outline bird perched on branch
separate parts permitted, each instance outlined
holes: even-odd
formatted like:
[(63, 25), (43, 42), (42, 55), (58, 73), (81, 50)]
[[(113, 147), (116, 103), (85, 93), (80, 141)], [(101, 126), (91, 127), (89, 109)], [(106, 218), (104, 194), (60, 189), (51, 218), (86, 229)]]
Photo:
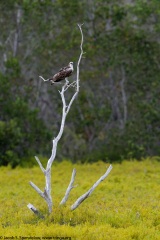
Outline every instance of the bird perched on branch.
[(74, 69), (73, 68), (73, 62), (70, 62), (68, 65), (68, 66), (61, 68), (58, 73), (57, 73), (52, 77), (48, 79), (53, 85), (55, 83), (61, 81), (68, 77), (72, 75)]

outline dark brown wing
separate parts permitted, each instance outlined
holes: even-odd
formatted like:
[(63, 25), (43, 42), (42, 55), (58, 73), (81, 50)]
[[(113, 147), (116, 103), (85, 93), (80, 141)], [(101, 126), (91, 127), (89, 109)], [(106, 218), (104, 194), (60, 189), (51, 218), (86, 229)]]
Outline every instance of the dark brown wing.
[(63, 72), (62, 71), (67, 69), (68, 67), (67, 65), (66, 67), (62, 67), (59, 71), (59, 72)]
[(66, 78), (70, 76), (71, 76), (72, 72), (73, 72), (71, 68), (63, 68), (62, 70), (57, 73), (52, 77), (53, 78), (48, 79), (54, 82), (58, 82), (65, 79)]

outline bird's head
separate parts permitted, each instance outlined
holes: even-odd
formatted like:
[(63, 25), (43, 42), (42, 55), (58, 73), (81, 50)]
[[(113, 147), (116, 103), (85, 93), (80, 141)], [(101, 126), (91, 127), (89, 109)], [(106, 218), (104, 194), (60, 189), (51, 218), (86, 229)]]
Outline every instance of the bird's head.
[(69, 65), (73, 70), (73, 62), (70, 62)]

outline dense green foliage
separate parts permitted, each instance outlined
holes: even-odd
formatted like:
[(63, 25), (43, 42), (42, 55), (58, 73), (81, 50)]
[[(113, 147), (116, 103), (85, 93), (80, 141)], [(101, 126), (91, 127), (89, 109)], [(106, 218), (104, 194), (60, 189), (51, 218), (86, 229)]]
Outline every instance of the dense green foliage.
[[(19, 86), (17, 86), (17, 82), (15, 82), (13, 77), (15, 73), (15, 78), (19, 77), (17, 74), (18, 70), (17, 63), (14, 58), (11, 61), (6, 63), (8, 72), (11, 70), (12, 74), (0, 75), (0, 109), (1, 114), (0, 119), (0, 164), (5, 166), (9, 164), (13, 167), (25, 164), (25, 158), (28, 162), (28, 157), (35, 153), (35, 152), (44, 153), (47, 148), (44, 144), (44, 141), (48, 140), (49, 134), (47, 129), (42, 121), (38, 117), (37, 111), (30, 109), (26, 100), (26, 96), (22, 95), (19, 90)], [(12, 77), (12, 81), (10, 80)]]
[[(27, 237), (61, 237), (71, 237), (72, 240), (92, 240), (149, 240), (159, 240), (160, 232), (160, 217), (159, 213), (160, 203), (159, 199), (160, 195), (159, 188), (159, 184), (160, 164), (154, 159), (147, 159), (141, 162), (135, 161), (130, 162), (125, 161), (121, 164), (113, 163), (113, 169), (107, 178), (95, 190), (88, 199), (87, 199), (74, 211), (70, 211), (70, 207), (78, 197), (87, 191), (92, 185), (106, 170), (106, 163), (102, 162), (98, 162), (93, 164), (75, 164), (74, 166), (69, 162), (64, 162), (53, 165), (52, 174), (52, 183), (53, 189), (52, 193), (54, 206), (52, 215), (47, 216), (48, 209), (44, 200), (29, 186), (28, 181), (33, 180), (42, 190), (44, 186), (44, 177), (38, 167), (27, 169), (16, 168), (12, 170), (8, 167), (0, 167), (0, 182), (3, 187), (0, 192), (1, 205), (0, 206), (0, 230), (1, 236), (22, 238), (18, 236)], [(65, 206), (59, 208), (59, 203), (62, 199), (64, 195), (70, 179), (73, 166), (78, 171), (75, 180), (76, 187), (71, 191), (70, 196)], [(45, 215), (45, 219), (39, 219), (26, 207), (29, 202), (31, 203)]]
[[(7, 119), (2, 118), (0, 128), (0, 140), (6, 144), (3, 151), (3, 155), (5, 150), (5, 164), (14, 156), (25, 156), (27, 150), (40, 151), (43, 155), (46, 151), (46, 147), (51, 141), (51, 137), (46, 135), (44, 124), (52, 134), (57, 134), (61, 118), (61, 100), (58, 92), (59, 86), (50, 86), (49, 84), (40, 82), (38, 76), (43, 75), (46, 79), (71, 60), (76, 65), (79, 54), (80, 34), (76, 25), (78, 22), (83, 23), (85, 57), (81, 65), (80, 74), (81, 86), (79, 96), (68, 117), (64, 135), (58, 150), (58, 159), (69, 158), (73, 161), (79, 160), (86, 161), (97, 161), (98, 159), (114, 161), (135, 157), (139, 159), (145, 156), (160, 155), (160, 129), (159, 125), (160, 119), (159, 97), (160, 87), (160, 44), (159, 40), (160, 28), (160, 0), (147, 1), (143, 0), (132, 1), (100, 0), (89, 1), (81, 0), (32, 1), (26, 0), (0, 1), (0, 19), (1, 23), (0, 50), (1, 83), (0, 90), (2, 95), (0, 112), (1, 116), (8, 115)], [(39, 116), (44, 123), (40, 123), (36, 116)], [(26, 130), (26, 124), (29, 128), (28, 133), (24, 134)], [(35, 138), (43, 144), (37, 143)], [(39, 114), (34, 113), (39, 109)], [(74, 79), (75, 75), (69, 79)], [(5, 139), (7, 133), (9, 137)]]

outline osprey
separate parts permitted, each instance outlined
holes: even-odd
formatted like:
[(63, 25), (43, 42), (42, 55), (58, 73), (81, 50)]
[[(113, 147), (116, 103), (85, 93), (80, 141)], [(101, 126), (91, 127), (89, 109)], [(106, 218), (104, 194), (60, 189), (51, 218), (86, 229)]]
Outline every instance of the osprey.
[(65, 79), (66, 78), (72, 75), (74, 69), (73, 68), (73, 62), (70, 62), (68, 65), (68, 66), (61, 68), (58, 73), (57, 73), (51, 78), (49, 78), (49, 82), (50, 80), (52, 84), (55, 84), (53, 83), (58, 82)]

